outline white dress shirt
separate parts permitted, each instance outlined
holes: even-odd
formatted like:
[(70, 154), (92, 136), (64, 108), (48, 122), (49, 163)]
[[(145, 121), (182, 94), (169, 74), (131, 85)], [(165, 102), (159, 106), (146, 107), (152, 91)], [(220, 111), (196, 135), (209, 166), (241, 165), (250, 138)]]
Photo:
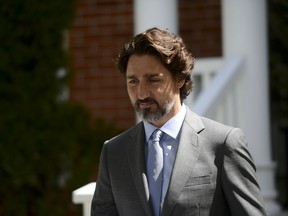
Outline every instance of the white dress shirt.
[[(186, 113), (186, 106), (183, 104), (180, 111), (172, 118), (168, 121), (160, 128), (159, 129), (164, 132), (164, 134), (160, 141), (163, 148), (163, 156), (164, 160), (163, 169), (163, 174), (162, 195), (162, 199), (161, 203), (163, 203), (165, 198), (166, 193), (168, 189), (171, 174), (175, 159), (178, 147), (180, 137), (180, 133), (181, 129)], [(144, 120), (144, 125), (147, 145), (146, 149), (146, 153), (149, 147), (148, 145), (150, 137), (157, 127), (145, 121)]]

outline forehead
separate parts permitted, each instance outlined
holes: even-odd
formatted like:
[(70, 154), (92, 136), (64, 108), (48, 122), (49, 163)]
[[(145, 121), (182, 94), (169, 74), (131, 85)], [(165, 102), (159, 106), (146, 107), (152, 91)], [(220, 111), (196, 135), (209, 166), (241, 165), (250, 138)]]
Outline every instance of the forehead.
[(130, 56), (127, 65), (126, 77), (134, 76), (155, 75), (160, 74), (167, 75), (171, 75), (170, 73), (157, 57), (150, 55), (135, 55), (135, 54)]

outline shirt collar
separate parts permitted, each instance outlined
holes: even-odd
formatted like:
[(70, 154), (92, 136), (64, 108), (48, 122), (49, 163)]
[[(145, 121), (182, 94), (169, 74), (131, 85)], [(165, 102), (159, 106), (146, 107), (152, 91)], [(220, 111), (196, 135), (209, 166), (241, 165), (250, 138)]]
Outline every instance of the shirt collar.
[[(179, 133), (183, 122), (186, 114), (186, 107), (183, 103), (180, 110), (175, 116), (174, 116), (169, 120), (160, 128), (159, 129), (171, 137), (175, 139), (176, 139)], [(146, 121), (144, 121), (144, 125), (146, 137), (146, 138), (147, 143), (150, 137), (157, 127), (151, 124)]]

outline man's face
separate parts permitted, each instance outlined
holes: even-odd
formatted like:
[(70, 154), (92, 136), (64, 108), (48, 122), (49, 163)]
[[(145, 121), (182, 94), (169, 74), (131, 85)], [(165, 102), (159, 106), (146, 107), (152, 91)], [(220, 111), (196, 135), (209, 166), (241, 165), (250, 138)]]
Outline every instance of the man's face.
[(139, 115), (145, 120), (157, 126), (161, 126), (178, 112), (181, 107), (179, 91), (185, 81), (178, 82), (173, 79), (171, 74), (161, 63), (156, 57), (149, 55), (131, 55), (128, 61), (126, 74), (127, 86), (127, 90), (132, 104)]

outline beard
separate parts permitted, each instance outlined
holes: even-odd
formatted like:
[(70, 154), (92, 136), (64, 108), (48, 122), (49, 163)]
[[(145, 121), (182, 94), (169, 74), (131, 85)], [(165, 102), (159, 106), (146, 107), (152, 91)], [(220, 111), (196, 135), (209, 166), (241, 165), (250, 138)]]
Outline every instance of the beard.
[[(173, 100), (166, 100), (162, 106), (161, 106), (159, 102), (154, 99), (150, 98), (147, 98), (143, 100), (137, 100), (133, 105), (135, 110), (141, 119), (142, 119), (150, 123), (160, 120), (163, 116), (170, 112), (173, 107), (175, 103), (175, 101)], [(156, 109), (154, 111), (152, 107), (141, 109), (140, 106), (141, 102), (142, 103), (153, 103), (156, 105)]]

